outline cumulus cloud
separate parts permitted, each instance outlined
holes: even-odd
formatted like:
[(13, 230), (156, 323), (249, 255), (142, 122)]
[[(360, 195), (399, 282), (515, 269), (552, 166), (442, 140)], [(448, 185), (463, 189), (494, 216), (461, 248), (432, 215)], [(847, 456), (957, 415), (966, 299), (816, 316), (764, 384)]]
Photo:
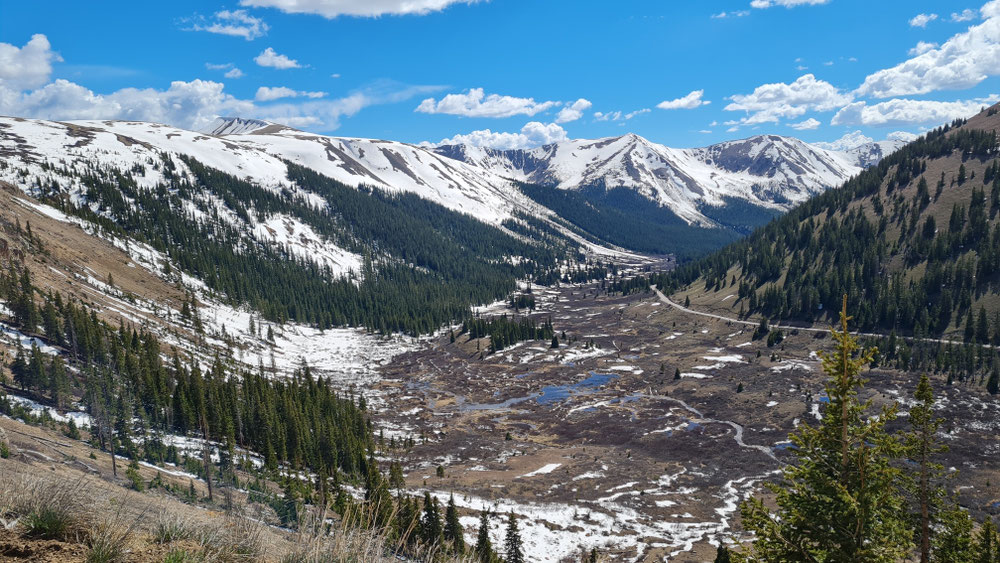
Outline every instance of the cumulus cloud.
[(918, 138), (918, 135), (910, 132), (904, 131), (895, 131), (887, 134), (887, 139), (890, 140), (906, 142), (910, 142)]
[(938, 47), (938, 43), (931, 42), (919, 41), (916, 46), (909, 50), (908, 54), (912, 56), (917, 56), (935, 49)]
[(240, 5), (247, 6), (276, 8), (287, 13), (299, 13), (319, 15), (331, 19), (340, 16), (375, 17), (386, 15), (423, 15), (443, 10), (453, 4), (473, 4), (478, 0), (241, 0)]
[(224, 77), (232, 79), (236, 79), (241, 78), (245, 74), (238, 68), (234, 67), (225, 73)]
[(46, 35), (36, 33), (22, 48), (6, 43), (0, 43), (0, 87), (4, 87), (14, 90), (20, 90), (40, 87), (48, 81), (52, 71), (52, 62), (61, 62), (62, 58), (52, 50)]
[(660, 109), (668, 110), (677, 109), (693, 109), (703, 105), (707, 105), (711, 102), (702, 99), (705, 90), (696, 90), (691, 92), (683, 97), (671, 100), (661, 101), (656, 107)]
[(888, 126), (910, 126), (924, 124), (939, 124), (961, 118), (966, 118), (976, 113), (983, 107), (1000, 100), (1000, 96), (993, 95), (987, 98), (963, 101), (936, 101), (930, 100), (894, 99), (870, 105), (863, 101), (849, 104), (838, 111), (831, 120), (831, 125)]
[(812, 143), (817, 147), (828, 150), (844, 151), (856, 148), (874, 142), (874, 139), (865, 135), (859, 130), (846, 133), (838, 139), (830, 142), (820, 142)]
[(302, 97), (314, 99), (325, 97), (328, 93), (317, 91), (313, 92), (305, 91), (299, 91), (281, 86), (283, 87), (259, 87), (255, 96), (255, 101), (271, 101), (283, 98), (289, 98)]
[(810, 118), (798, 123), (789, 124), (789, 128), (790, 127), (797, 130), (814, 130), (818, 128), (822, 123), (814, 118)]
[(962, 22), (974, 20), (976, 16), (976, 12), (971, 9), (965, 9), (959, 13), (952, 13), (950, 18), (952, 22)]
[(298, 61), (281, 54), (276, 53), (273, 48), (269, 47), (253, 59), (259, 66), (280, 69), (291, 69), (304, 67)]
[(259, 18), (252, 16), (245, 10), (224, 10), (216, 12), (211, 18), (196, 17), (187, 30), (194, 31), (202, 31), (231, 36), (241, 37), (249, 41), (264, 36), (270, 28), (264, 21)]
[(438, 101), (433, 98), (424, 99), (414, 111), (431, 114), (446, 114), (467, 117), (504, 118), (518, 115), (525, 115), (532, 116), (560, 104), (554, 101), (537, 102), (532, 98), (523, 98), (493, 94), (486, 96), (482, 88), (474, 88), (464, 93), (456, 94), (448, 94)]
[(588, 100), (581, 98), (571, 104), (567, 104), (564, 108), (560, 110), (556, 117), (555, 122), (558, 123), (568, 123), (580, 119), (582, 116), (584, 111), (592, 106), (592, 103)]
[(983, 6), (982, 11), (985, 21), (951, 37), (938, 48), (929, 49), (891, 68), (878, 71), (868, 76), (857, 90), (858, 94), (877, 97), (888, 97), (921, 94), (941, 90), (953, 90), (973, 87), (989, 77), (1000, 74), (1000, 1), (995, 0)]
[(825, 81), (816, 79), (813, 74), (804, 74), (792, 83), (779, 83), (765, 84), (758, 87), (750, 94), (730, 96), (731, 103), (724, 107), (726, 111), (745, 111), (749, 115), (739, 121), (745, 125), (769, 122), (776, 123), (782, 118), (796, 118), (810, 111), (829, 111), (838, 108), (851, 101), (852, 97)]
[(241, 100), (223, 92), (223, 84), (211, 81), (195, 80), (188, 82), (174, 81), (167, 90), (125, 88), (109, 94), (96, 94), (87, 88), (66, 80), (60, 79), (30, 92), (9, 92), (7, 96), (0, 93), (0, 113), (6, 114), (59, 120), (72, 119), (112, 119), (150, 121), (170, 124), (187, 128), (197, 128), (210, 122), (219, 115), (238, 114), (251, 114), (255, 111), (252, 102)]
[(603, 112), (595, 112), (594, 117), (596, 121), (627, 121), (639, 115), (651, 112), (650, 108), (644, 108), (625, 113), (621, 111)]
[(436, 146), (461, 144), (505, 150), (512, 149), (526, 149), (568, 140), (567, 132), (559, 125), (554, 123), (548, 124), (532, 121), (523, 126), (519, 132), (494, 132), (488, 129), (475, 131), (467, 134), (460, 134), (433, 144), (425, 143), (425, 145)]
[(763, 9), (775, 6), (780, 6), (788, 8), (804, 5), (819, 5), (828, 3), (831, 0), (752, 0), (750, 5), (754, 8)]
[(928, 23), (937, 19), (938, 15), (933, 13), (929, 14), (922, 13), (917, 15), (910, 19), (908, 23), (912, 27), (916, 27), (925, 28)]

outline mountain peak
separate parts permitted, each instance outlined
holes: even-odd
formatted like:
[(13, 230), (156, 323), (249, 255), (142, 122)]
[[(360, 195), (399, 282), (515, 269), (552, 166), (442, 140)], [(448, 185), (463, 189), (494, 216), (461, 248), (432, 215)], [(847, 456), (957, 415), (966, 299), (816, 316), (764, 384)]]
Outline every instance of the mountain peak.
[(199, 130), (199, 132), (217, 136), (239, 134), (244, 134), (251, 133), (275, 124), (267, 121), (251, 118), (244, 118), (236, 116), (228, 117), (223, 117), (219, 116), (208, 126)]

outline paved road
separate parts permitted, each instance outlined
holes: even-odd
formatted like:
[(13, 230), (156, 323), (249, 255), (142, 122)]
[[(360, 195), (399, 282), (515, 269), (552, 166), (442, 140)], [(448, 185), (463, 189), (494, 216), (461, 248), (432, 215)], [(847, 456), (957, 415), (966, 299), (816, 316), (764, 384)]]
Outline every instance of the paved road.
[[(650, 286), (662, 302), (683, 312), (695, 315), (726, 321), (731, 323), (757, 327), (760, 321), (754, 322), (694, 310), (674, 302), (665, 295), (655, 286)], [(817, 333), (828, 333), (831, 329), (774, 324), (769, 324), (770, 328), (774, 329), (803, 331)], [(964, 346), (964, 342), (943, 339), (925, 338), (917, 338), (906, 336), (896, 336), (907, 341), (917, 341)], [(878, 338), (890, 336), (886, 334), (851, 331), (852, 335)], [(1000, 348), (992, 345), (983, 345), (983, 347), (990, 349)]]

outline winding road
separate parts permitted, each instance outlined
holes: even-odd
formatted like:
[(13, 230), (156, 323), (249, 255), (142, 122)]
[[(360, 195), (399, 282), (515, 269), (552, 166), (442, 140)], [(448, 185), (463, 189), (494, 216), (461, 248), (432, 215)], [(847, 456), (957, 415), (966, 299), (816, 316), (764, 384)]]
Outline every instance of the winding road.
[[(759, 322), (748, 321), (694, 310), (674, 302), (665, 295), (655, 285), (650, 287), (656, 294), (660, 301), (682, 312), (695, 315), (747, 326), (758, 326)], [(918, 341), (963, 346), (964, 342), (953, 340), (906, 336), (897, 335), (898, 338), (908, 341)], [(823, 328), (806, 327), (776, 324), (768, 324), (772, 329), (795, 330), (816, 333), (828, 333), (831, 329)], [(890, 336), (885, 334), (855, 331), (851, 331), (850, 335), (880, 338)], [(1000, 349), (1000, 347), (986, 344), (982, 344), (983, 347), (990, 349)]]

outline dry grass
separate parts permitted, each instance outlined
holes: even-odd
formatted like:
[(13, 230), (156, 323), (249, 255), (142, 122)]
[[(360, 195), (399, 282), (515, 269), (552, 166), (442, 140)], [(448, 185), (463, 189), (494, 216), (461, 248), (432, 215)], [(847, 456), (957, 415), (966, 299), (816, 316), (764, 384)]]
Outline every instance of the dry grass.
[(90, 517), (81, 494), (82, 480), (55, 480), (43, 475), (39, 476), (19, 473), (4, 473), (0, 480), (0, 508), (7, 528), (19, 528), (26, 536), (34, 538), (67, 541), (84, 537)]
[[(0, 527), (16, 534), (21, 545), (36, 548), (52, 538), (64, 543), (60, 550), (75, 548), (79, 559), (97, 563), (125, 561), (184, 563), (235, 563), (265, 561), (296, 563), (398, 562), (404, 544), (389, 530), (369, 530), (356, 525), (367, 520), (362, 513), (346, 520), (337, 518), (333, 512), (322, 512), (311, 507), (302, 510), (297, 533), (266, 524), (275, 520), (269, 509), (259, 505), (245, 506), (243, 497), (235, 493), (227, 511), (213, 506), (192, 506), (156, 489), (144, 492), (128, 491), (120, 481), (113, 481), (102, 457), (89, 463), (106, 478), (84, 472), (73, 460), (88, 457), (83, 445), (75, 443), (64, 455), (65, 462), (39, 462), (27, 457), (0, 460)], [(452, 563), (462, 561), (434, 549), (416, 553), (408, 549), (406, 560)], [(1, 424), (17, 429), (27, 439), (51, 439), (53, 432), (44, 428), (30, 427), (5, 419)]]

